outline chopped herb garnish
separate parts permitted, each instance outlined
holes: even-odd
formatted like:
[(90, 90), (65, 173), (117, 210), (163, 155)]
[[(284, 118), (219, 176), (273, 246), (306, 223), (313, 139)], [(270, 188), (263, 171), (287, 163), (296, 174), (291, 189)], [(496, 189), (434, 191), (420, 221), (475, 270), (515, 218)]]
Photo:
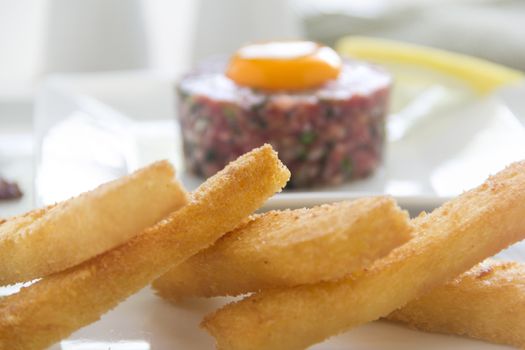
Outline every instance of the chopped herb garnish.
[(331, 119), (335, 117), (335, 112), (333, 107), (331, 106), (327, 106), (326, 111), (326, 115), (327, 119)]
[(223, 109), (223, 113), (225, 116), (230, 122), (235, 121), (236, 117), (236, 112), (233, 107), (229, 106), (225, 106)]
[(304, 131), (300, 136), (300, 142), (305, 145), (309, 145), (315, 141), (316, 135), (314, 131), (308, 130), (310, 131)]
[(260, 128), (261, 129), (265, 129), (268, 127), (268, 123), (267, 122), (263, 117), (255, 116), (253, 119), (254, 124)]
[(207, 162), (212, 161), (216, 159), (216, 152), (215, 154), (214, 150), (207, 150), (205, 158)]
[(345, 173), (349, 175), (352, 174), (353, 169), (353, 165), (350, 159), (346, 158), (344, 159), (343, 159), (341, 163), (341, 167)]
[(193, 116), (194, 115), (202, 108), (201, 102), (200, 104), (197, 98), (193, 96), (189, 96), (186, 100), (187, 105), (188, 104), (190, 112)]

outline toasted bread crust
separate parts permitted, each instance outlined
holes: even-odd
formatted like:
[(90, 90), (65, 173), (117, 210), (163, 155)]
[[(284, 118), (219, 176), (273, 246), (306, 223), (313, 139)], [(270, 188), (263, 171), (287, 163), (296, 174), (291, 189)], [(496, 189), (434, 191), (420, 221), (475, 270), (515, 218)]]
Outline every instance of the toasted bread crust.
[(270, 146), (264, 146), (241, 157), (206, 182), (193, 193), (188, 204), (171, 214), (166, 218), (125, 244), (68, 270), (49, 276), (11, 296), (6, 297), (0, 301), (0, 349), (19, 350), (43, 349), (81, 327), (98, 320), (100, 316), (174, 266), (208, 246), (225, 233), (235, 228), (250, 214), (264, 203), (266, 199), (284, 186), (290, 175)]
[(413, 328), (425, 331), (460, 335), (464, 335), (486, 341), (525, 348), (525, 263), (488, 260), (479, 265), (452, 281), (411, 302), (401, 309), (394, 312), (387, 317), (391, 320), (405, 323)]
[(362, 269), (378, 258), (385, 256), (394, 248), (408, 241), (411, 236), (408, 214), (400, 209), (391, 197), (371, 197), (348, 202), (342, 202), (306, 209), (274, 211), (254, 216), (250, 221), (224, 236), (211, 247), (191, 258), (155, 281), (153, 285), (160, 296), (175, 301), (182, 297), (199, 296), (239, 295), (264, 289), (314, 283), (326, 280), (335, 280)]
[(407, 243), (395, 249), (386, 257), (375, 262), (370, 269), (361, 275), (335, 282), (325, 282), (314, 285), (262, 292), (230, 305), (205, 318), (203, 325), (216, 339), (219, 349), (302, 349), (355, 326), (386, 316), (416, 298), (456, 277), (463, 272), (512, 243), (525, 238), (525, 162), (520, 162), (512, 165), (489, 179), (482, 185), (447, 203), (430, 214), (421, 216), (414, 220), (415, 237)]
[(102, 185), (95, 189), (63, 202), (8, 219), (0, 227), (0, 285), (4, 285), (31, 280), (64, 270), (123, 243), (161, 219), (172, 211), (179, 205), (181, 192), (174, 179), (174, 170), (168, 161), (161, 161), (139, 170), (130, 175)]

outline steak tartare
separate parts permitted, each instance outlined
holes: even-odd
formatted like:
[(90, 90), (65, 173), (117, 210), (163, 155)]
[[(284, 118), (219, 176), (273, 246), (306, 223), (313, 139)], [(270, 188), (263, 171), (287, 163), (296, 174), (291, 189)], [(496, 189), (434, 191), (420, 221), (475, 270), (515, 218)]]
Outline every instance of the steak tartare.
[(372, 173), (381, 162), (385, 140), (385, 118), (387, 114), (391, 80), (391, 76), (380, 68), (361, 62), (347, 60), (343, 62), (340, 75), (319, 87), (296, 91), (269, 91), (239, 85), (224, 74), (227, 60), (218, 60), (207, 64), (184, 77), (178, 85), (178, 108), (183, 137), (183, 146), (186, 166), (189, 171), (203, 177), (211, 176), (235, 158), (265, 143), (270, 143), (279, 153), (279, 157), (291, 171), (292, 175), (289, 186), (294, 188), (341, 184), (348, 180), (362, 178)]

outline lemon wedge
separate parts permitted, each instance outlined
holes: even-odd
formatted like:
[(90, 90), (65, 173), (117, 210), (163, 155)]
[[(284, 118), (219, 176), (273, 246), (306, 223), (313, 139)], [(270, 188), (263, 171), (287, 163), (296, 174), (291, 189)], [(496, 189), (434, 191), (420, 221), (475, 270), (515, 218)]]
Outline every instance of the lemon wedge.
[(339, 40), (336, 46), (337, 51), (342, 55), (375, 62), (379, 64), (404, 64), (412, 66), (417, 66), (451, 76), (463, 81), (479, 94), (487, 94), (500, 87), (513, 84), (523, 80), (524, 76), (522, 72), (515, 70), (481, 59), (437, 49), (389, 40), (356, 36), (348, 36)]

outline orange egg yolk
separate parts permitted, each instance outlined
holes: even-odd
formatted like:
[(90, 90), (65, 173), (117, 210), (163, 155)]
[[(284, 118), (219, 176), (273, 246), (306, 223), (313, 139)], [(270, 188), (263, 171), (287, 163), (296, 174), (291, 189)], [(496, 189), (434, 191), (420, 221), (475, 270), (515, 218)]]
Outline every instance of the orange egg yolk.
[(342, 61), (339, 55), (331, 48), (309, 41), (292, 41), (288, 42), (271, 42), (247, 45), (238, 50), (231, 59), (226, 73), (228, 77), (240, 85), (265, 90), (303, 90), (317, 87), (329, 81), (338, 77), (342, 67)]

